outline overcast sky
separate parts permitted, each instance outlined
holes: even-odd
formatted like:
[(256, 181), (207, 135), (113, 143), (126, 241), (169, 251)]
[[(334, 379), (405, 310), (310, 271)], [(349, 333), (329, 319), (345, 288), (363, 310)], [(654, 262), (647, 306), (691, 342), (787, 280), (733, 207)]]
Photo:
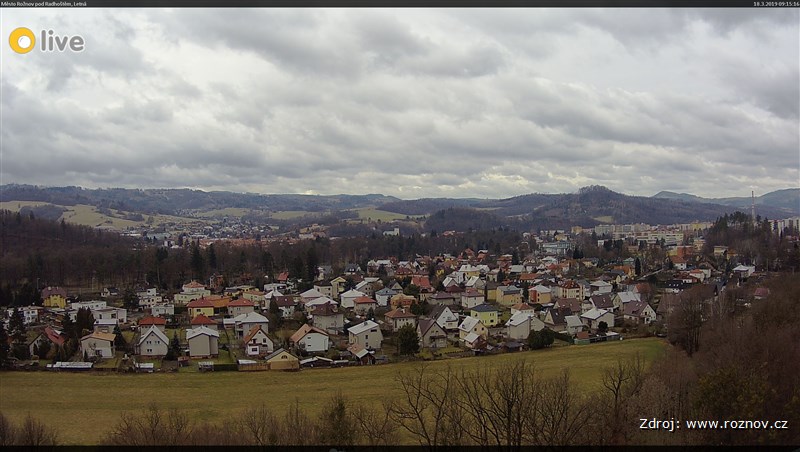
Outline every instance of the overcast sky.
[[(424, 197), (500, 198), (535, 192), (564, 194), (595, 183), (628, 194), (650, 196), (664, 189), (710, 197), (741, 196), (800, 186), (800, 16), (797, 9), (625, 9), (601, 10), (559, 9), (400, 9), (156, 10), (6, 9), (1, 11), (2, 152), (0, 182), (61, 186), (149, 188), (188, 188), (266, 193), (353, 194), (380, 193), (408, 199)], [(36, 32), (52, 28), (56, 35), (82, 35), (86, 42), (84, 52), (15, 54), (7, 44), (10, 31), (22, 25)]]

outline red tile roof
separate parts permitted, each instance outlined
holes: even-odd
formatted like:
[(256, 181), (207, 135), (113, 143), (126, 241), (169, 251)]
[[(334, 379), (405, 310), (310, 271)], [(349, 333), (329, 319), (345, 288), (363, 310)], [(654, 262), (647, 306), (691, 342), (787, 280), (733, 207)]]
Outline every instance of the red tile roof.
[(166, 325), (166, 319), (158, 317), (148, 316), (143, 318), (137, 323), (141, 326), (158, 325)]
[(191, 325), (216, 325), (216, 322), (203, 314), (200, 314), (196, 316), (191, 320)]

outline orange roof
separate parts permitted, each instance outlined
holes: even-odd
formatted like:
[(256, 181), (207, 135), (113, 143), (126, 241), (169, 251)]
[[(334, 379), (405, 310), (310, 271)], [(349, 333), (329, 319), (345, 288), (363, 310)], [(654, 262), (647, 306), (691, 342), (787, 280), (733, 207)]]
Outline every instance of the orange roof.
[(290, 342), (297, 343), (302, 337), (311, 332), (316, 332), (324, 335), (329, 337), (329, 334), (321, 329), (308, 324), (303, 324), (290, 338)]
[(183, 288), (205, 288), (205, 286), (204, 285), (199, 283), (196, 281), (193, 280), (189, 283), (184, 285)]
[(249, 343), (252, 339), (258, 332), (259, 330), (263, 331), (263, 330), (260, 325), (254, 325), (249, 331), (247, 335), (243, 338), (244, 343)]
[(404, 310), (400, 309), (395, 309), (391, 311), (390, 311), (385, 314), (385, 317), (390, 318), (412, 318), (416, 317), (416, 315), (410, 312), (405, 312)]
[(356, 304), (362, 304), (377, 303), (377, 301), (367, 296), (362, 296), (364, 297), (357, 297), (352, 301)]
[(187, 306), (189, 308), (203, 308), (214, 307), (214, 303), (211, 301), (204, 298), (199, 298), (201, 299), (194, 300), (188, 303)]
[(209, 318), (203, 314), (199, 314), (191, 320), (191, 325), (216, 325), (216, 322)]
[(229, 306), (249, 306), (251, 307), (255, 305), (252, 301), (245, 299), (237, 299), (231, 301), (226, 305)]
[(146, 325), (166, 325), (166, 319), (158, 317), (148, 316), (141, 319), (138, 324), (141, 326)]

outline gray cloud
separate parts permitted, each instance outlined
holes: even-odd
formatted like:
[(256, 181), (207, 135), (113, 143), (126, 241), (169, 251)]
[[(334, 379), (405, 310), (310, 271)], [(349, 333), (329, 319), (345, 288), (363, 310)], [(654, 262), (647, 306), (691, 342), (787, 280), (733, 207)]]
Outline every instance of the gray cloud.
[(273, 193), (381, 193), (402, 197), (508, 197), (531, 192), (570, 192), (584, 185), (601, 184), (626, 193), (648, 196), (665, 189), (709, 196), (738, 196), (753, 189), (760, 193), (797, 185), (800, 162), (798, 14), (796, 10), (508, 10), (210, 10), (74, 11), (12, 10), (1, 19), (4, 31), (23, 24), (87, 36), (85, 52), (12, 54), (6, 45), (2, 51), (2, 183), (144, 187), (181, 187)]

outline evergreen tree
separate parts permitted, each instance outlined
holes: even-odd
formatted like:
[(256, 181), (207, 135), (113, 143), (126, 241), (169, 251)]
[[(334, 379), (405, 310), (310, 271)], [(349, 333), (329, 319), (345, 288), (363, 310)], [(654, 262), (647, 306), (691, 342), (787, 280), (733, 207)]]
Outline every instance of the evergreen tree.
[(400, 355), (411, 355), (419, 352), (419, 338), (416, 329), (413, 325), (407, 324), (399, 329), (397, 335), (398, 351)]
[(8, 335), (5, 328), (4, 323), (0, 321), (0, 368), (5, 368), (9, 365), (10, 347), (8, 341)]
[(27, 333), (22, 312), (16, 307), (15, 307), (9, 320), (9, 335), (12, 340), (12, 352), (15, 357), (19, 359), (27, 359), (29, 356), (29, 350), (27, 346)]

